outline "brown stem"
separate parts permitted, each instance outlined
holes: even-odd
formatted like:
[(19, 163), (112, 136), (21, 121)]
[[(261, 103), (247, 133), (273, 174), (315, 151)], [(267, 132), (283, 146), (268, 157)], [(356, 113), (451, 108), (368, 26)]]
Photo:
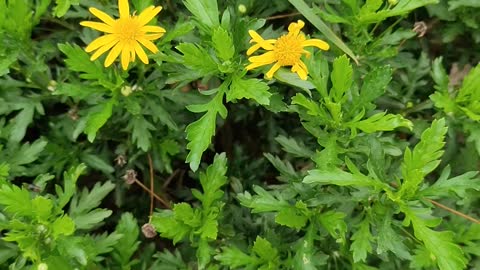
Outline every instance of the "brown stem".
[(296, 12), (295, 13), (283, 14), (267, 17), (266, 20), (271, 20), (285, 18), (294, 16), (299, 15), (302, 13)]
[(150, 154), (147, 154), (149, 166), (150, 182), (150, 209), (149, 216), (151, 217), (153, 213), (154, 203), (154, 198), (152, 194), (154, 194), (154, 184), (153, 167), (153, 163)]
[(156, 194), (150, 191), (150, 189), (148, 188), (142, 183), (137, 179), (135, 179), (135, 183), (141, 187), (141, 188), (147, 192), (163, 205), (167, 208), (169, 209), (171, 208), (169, 203), (168, 203), (163, 199)]
[(463, 218), (473, 222), (477, 224), (480, 224), (480, 220), (474, 218), (470, 216), (453, 209), (446, 206), (440, 203), (430, 199), (427, 199), (427, 200), (436, 206), (452, 213)]

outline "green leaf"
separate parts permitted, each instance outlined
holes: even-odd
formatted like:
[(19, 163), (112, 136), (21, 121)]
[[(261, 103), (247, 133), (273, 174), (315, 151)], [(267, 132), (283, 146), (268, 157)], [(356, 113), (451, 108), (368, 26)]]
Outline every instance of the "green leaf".
[[(306, 209), (306, 205), (302, 202), (300, 201), (296, 203), (300, 203), (300, 209), (297, 207), (293, 207), (285, 208), (281, 209), (279, 213), (276, 215), (275, 220), (276, 223), (298, 230), (302, 229), (306, 224), (308, 220), (308, 216), (307, 216), (303, 213)], [(303, 205), (304, 207), (301, 206)]]
[(90, 229), (99, 224), (102, 220), (111, 215), (112, 212), (110, 210), (98, 209), (94, 209), (99, 206), (102, 200), (115, 188), (115, 184), (109, 181), (102, 184), (97, 182), (91, 190), (90, 193), (86, 188), (80, 193), (75, 195), (72, 199), (70, 205), (69, 215), (74, 221), (78, 229)]
[(464, 256), (461, 248), (453, 242), (454, 233), (447, 231), (440, 232), (430, 229), (430, 224), (424, 221), (425, 213), (429, 213), (431, 211), (424, 209), (417, 209), (406, 207), (402, 207), (402, 212), (404, 212), (406, 217), (404, 223), (405, 227), (411, 223), (414, 230), (414, 236), (424, 243), (425, 247), (430, 253), (433, 258), (436, 262), (440, 270), (446, 270), (465, 269), (467, 264), (467, 260)]
[(0, 186), (2, 186), (7, 183), (7, 179), (9, 175), (10, 167), (7, 163), (0, 163)]
[(280, 181), (287, 182), (297, 182), (301, 180), (301, 176), (296, 172), (292, 165), (289, 161), (282, 161), (279, 157), (271, 155), (272, 154), (266, 153), (264, 155), (273, 166), (279, 171), (281, 175), (277, 177)]
[(75, 224), (73, 220), (68, 216), (67, 215), (63, 215), (55, 220), (52, 225), (52, 234), (55, 239), (59, 236), (62, 235), (67, 236), (72, 235), (75, 231)]
[(35, 213), (37, 220), (46, 221), (50, 216), (52, 214), (53, 204), (52, 200), (46, 198), (42, 196), (38, 196), (31, 200), (32, 209), (33, 213)]
[(326, 229), (328, 233), (340, 243), (344, 243), (346, 239), (345, 238), (345, 234), (347, 231), (347, 226), (344, 220), (346, 216), (345, 213), (341, 212), (332, 211), (328, 211), (321, 214), (317, 217), (322, 227)]
[(4, 206), (3, 210), (1, 210), (10, 215), (23, 216), (34, 216), (33, 208), (28, 190), (22, 188), (22, 189), (15, 185), (10, 186), (6, 185), (0, 186), (0, 205)]
[(65, 62), (70, 70), (74, 71), (81, 72), (80, 78), (91, 80), (97, 80), (108, 81), (108, 77), (105, 75), (104, 71), (105, 69), (99, 61), (92, 62), (89, 55), (77, 45), (72, 45), (68, 44), (58, 44), (58, 48), (68, 57)]
[(348, 46), (324, 23), (318, 15), (316, 15), (312, 8), (307, 5), (304, 0), (289, 0), (290, 3), (309, 21), (323, 34), (334, 44), (354, 60), (354, 62), (358, 64), (358, 59)]
[(227, 169), (227, 162), (226, 153), (215, 155), (213, 164), (208, 167), (205, 173), (200, 173), (200, 181), (204, 193), (202, 199), (202, 207), (205, 209), (209, 209), (213, 202), (222, 198), (224, 192), (219, 189), (227, 183), (227, 179), (226, 175)]
[(71, 3), (70, 0), (56, 0), (56, 5), (53, 11), (54, 16), (59, 17), (63, 17), (67, 12), (70, 7)]
[(114, 252), (113, 257), (121, 266), (126, 267), (130, 261), (132, 257), (137, 250), (140, 243), (138, 240), (139, 234), (139, 229), (137, 224), (137, 220), (134, 218), (132, 214), (127, 212), (128, 213), (123, 213), (116, 227), (115, 232), (121, 235), (121, 238), (117, 241), (113, 247), (115, 251)]
[(402, 197), (411, 198), (417, 191), (424, 177), (435, 169), (440, 163), (440, 159), (443, 154), (444, 139), (448, 128), (445, 125), (445, 121), (443, 118), (439, 120), (434, 120), (430, 128), (426, 129), (421, 136), (421, 140), (415, 147), (413, 151), (407, 148), (404, 155), (404, 160), (402, 164), (402, 169), (403, 183), (397, 194)]
[(390, 82), (392, 78), (392, 68), (388, 66), (383, 66), (381, 67), (377, 67), (367, 74), (363, 80), (363, 83), (360, 92), (359, 96), (354, 99), (353, 105), (350, 110), (353, 114), (359, 109), (357, 108), (367, 107), (367, 111), (375, 106), (366, 107), (370, 105), (368, 103), (375, 101), (379, 97), (384, 94), (386, 88)]
[(261, 259), (265, 262), (272, 263), (270, 264), (275, 265), (279, 263), (278, 250), (272, 246), (270, 242), (269, 242), (265, 239), (259, 236), (257, 236), (257, 237), (252, 248), (252, 251)]
[(310, 158), (314, 153), (313, 151), (306, 147), (303, 143), (298, 141), (291, 137), (288, 138), (284, 136), (280, 135), (275, 138), (276, 141), (281, 145), (283, 150), (286, 152), (298, 157)]
[(243, 266), (250, 266), (258, 264), (257, 259), (257, 258), (249, 256), (236, 247), (235, 246), (231, 247), (222, 247), (222, 252), (215, 256), (214, 258), (218, 261), (219, 261), (221, 265), (228, 266), (231, 268), (237, 268)]
[(342, 170), (338, 168), (332, 168), (328, 170), (320, 170), (322, 169), (314, 170), (310, 170), (307, 175), (303, 180), (304, 183), (311, 184), (331, 184), (339, 186), (369, 187), (374, 187), (379, 185), (379, 182), (376, 180), (368, 177), (359, 173), (353, 174)]
[(403, 239), (397, 231), (392, 228), (392, 218), (390, 213), (379, 213), (379, 223), (376, 227), (378, 231), (377, 242), (377, 253), (381, 254), (385, 252), (390, 251), (400, 258), (407, 260), (410, 260), (411, 258), (408, 247), (403, 243)]
[(57, 193), (58, 198), (57, 201), (57, 207), (61, 209), (69, 202), (75, 192), (75, 188), (77, 183), (78, 177), (84, 172), (87, 167), (83, 164), (79, 164), (78, 166), (72, 167), (67, 171), (63, 173), (63, 178), (64, 182), (63, 187), (63, 191), (60, 186), (55, 185), (55, 190)]
[(212, 41), (214, 49), (215, 48), (217, 56), (224, 61), (230, 60), (234, 55), (235, 51), (235, 46), (234, 48), (233, 40), (229, 32), (222, 27), (217, 27), (213, 32), (212, 37)]
[[(220, 90), (213, 99), (204, 106), (202, 104), (202, 110), (207, 110), (207, 112), (198, 120), (188, 125), (186, 129), (187, 136), (186, 137), (189, 142), (186, 148), (190, 150), (187, 156), (186, 162), (190, 163), (190, 168), (194, 171), (198, 170), (203, 152), (207, 149), (211, 142), (212, 138), (215, 134), (217, 113), (223, 118), (225, 118), (227, 114), (227, 110), (223, 103), (224, 90)], [(189, 107), (190, 111), (191, 107)]]
[(11, 121), (14, 123), (12, 124), (9, 139), (10, 140), (14, 142), (20, 142), (24, 137), (26, 133), (28, 126), (32, 123), (34, 114), (34, 109), (35, 109), (33, 105), (24, 107)]
[(217, 2), (216, 0), (183, 0), (184, 4), (187, 9), (193, 14), (198, 21), (206, 26), (211, 29), (215, 27), (220, 25), (219, 20), (219, 14)]
[(253, 190), (258, 194), (253, 196), (247, 191), (243, 194), (238, 194), (237, 197), (241, 204), (246, 207), (251, 208), (252, 213), (272, 212), (276, 212), (286, 208), (290, 207), (290, 205), (287, 201), (283, 200), (277, 199), (269, 192), (258, 186), (253, 186)]
[(227, 93), (227, 101), (231, 102), (230, 101), (243, 98), (256, 100), (255, 101), (262, 105), (270, 105), (270, 98), (272, 94), (268, 91), (269, 87), (266, 83), (260, 80), (256, 79), (243, 79), (237, 76), (234, 76), (233, 80)]
[(110, 100), (105, 103), (100, 104), (94, 107), (91, 112), (87, 116), (87, 120), (86, 125), (84, 131), (87, 135), (90, 142), (93, 142), (99, 129), (103, 127), (112, 114), (114, 100)]
[(333, 65), (333, 69), (331, 73), (332, 89), (330, 95), (335, 102), (341, 102), (345, 94), (350, 88), (353, 82), (353, 70), (349, 60), (346, 56), (347, 55), (343, 55), (334, 59)]
[(160, 234), (161, 237), (172, 239), (174, 244), (182, 240), (191, 232), (192, 228), (184, 223), (177, 220), (174, 215), (174, 212), (170, 210), (165, 210), (159, 213), (154, 213), (151, 220), (151, 224), (153, 224), (155, 228)]
[[(396, 114), (386, 114), (385, 112), (381, 112), (373, 115), (366, 119), (356, 122), (351, 122), (346, 125), (352, 128), (357, 128), (366, 133), (372, 133), (382, 131), (391, 131), (397, 128), (401, 127), (405, 127), (411, 130), (413, 127), (413, 123), (406, 119), (400, 115)], [(352, 131), (352, 135), (356, 132)]]
[[(387, 18), (395, 16), (403, 16), (416, 9), (430, 4), (435, 4), (439, 2), (438, 0), (402, 0), (397, 3), (393, 8), (389, 9), (383, 9), (377, 12), (374, 11), (373, 8), (367, 12), (360, 14), (357, 18), (358, 22), (362, 24), (369, 24), (383, 21)], [(370, 2), (379, 2), (379, 0), (367, 1)]]
[(349, 250), (353, 252), (353, 256), (354, 262), (366, 261), (367, 255), (369, 253), (373, 250), (370, 242), (374, 239), (370, 231), (370, 223), (368, 218), (365, 218), (360, 224), (358, 230), (352, 235), (351, 240), (353, 241)]
[(137, 117), (133, 117), (129, 123), (129, 125), (131, 125), (132, 134), (132, 138), (135, 143), (136, 143), (137, 147), (141, 149), (145, 152), (146, 152), (150, 149), (151, 145), (150, 141), (151, 141), (152, 136), (150, 131), (156, 131), (155, 127), (142, 116), (135, 116)]
[(473, 190), (480, 191), (480, 179), (477, 172), (468, 172), (458, 176), (451, 178), (449, 176), (451, 171), (450, 166), (444, 167), (444, 169), (438, 180), (434, 184), (423, 190), (419, 193), (423, 196), (426, 196), (434, 198), (446, 197), (450, 196), (452, 192), (456, 194), (459, 198), (467, 198), (467, 190)]
[(206, 49), (198, 45), (190, 43), (182, 43), (175, 47), (183, 54), (184, 65), (189, 68), (199, 73), (199, 76), (210, 76), (216, 74), (218, 71), (218, 67), (215, 61)]

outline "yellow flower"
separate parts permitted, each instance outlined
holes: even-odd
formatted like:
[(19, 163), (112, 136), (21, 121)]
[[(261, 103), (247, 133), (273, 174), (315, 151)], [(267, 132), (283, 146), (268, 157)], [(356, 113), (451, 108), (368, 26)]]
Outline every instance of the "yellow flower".
[(301, 59), (302, 53), (309, 57), (310, 53), (304, 49), (304, 47), (313, 46), (323, 50), (328, 50), (329, 46), (326, 42), (318, 39), (311, 39), (307, 40), (304, 34), (301, 30), (305, 24), (302, 20), (298, 20), (297, 23), (291, 23), (288, 28), (288, 33), (283, 35), (277, 39), (272, 39), (264, 40), (259, 34), (252, 30), (248, 31), (251, 37), (250, 43), (257, 43), (248, 48), (247, 55), (249, 56), (259, 49), (261, 48), (268, 51), (262, 55), (249, 57), (248, 59), (251, 63), (246, 68), (248, 71), (258, 67), (275, 63), (265, 75), (267, 79), (271, 79), (276, 71), (283, 66), (292, 66), (291, 71), (297, 73), (302, 80), (306, 80), (308, 75), (308, 69)]
[[(153, 53), (159, 52), (157, 48), (152, 41), (162, 37), (166, 31), (163, 27), (146, 25), (161, 11), (162, 7), (149, 6), (138, 15), (130, 15), (128, 0), (118, 0), (119, 18), (114, 19), (105, 13), (95, 8), (89, 8), (90, 12), (104, 22), (84, 21), (80, 23), (83, 26), (88, 27), (106, 33), (106, 34), (92, 41), (86, 48), (86, 52), (91, 52), (95, 51), (91, 57), (92, 62), (109, 50), (110, 51), (106, 58), (104, 65), (109, 67), (120, 54), (122, 68), (126, 70), (130, 62), (134, 62), (137, 54), (143, 63), (148, 64), (148, 57), (140, 44)], [(154, 34), (146, 34), (150, 32)]]

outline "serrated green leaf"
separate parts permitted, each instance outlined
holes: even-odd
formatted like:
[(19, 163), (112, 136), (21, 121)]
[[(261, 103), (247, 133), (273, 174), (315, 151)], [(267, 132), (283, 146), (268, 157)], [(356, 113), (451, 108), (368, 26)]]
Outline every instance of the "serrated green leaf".
[(52, 200), (46, 198), (42, 196), (38, 196), (31, 200), (32, 210), (38, 220), (46, 221), (50, 216), (52, 214), (53, 204)]
[(329, 234), (337, 240), (337, 242), (345, 242), (345, 234), (347, 230), (347, 226), (344, 220), (346, 216), (345, 213), (341, 212), (332, 211), (328, 211), (324, 213), (321, 213), (318, 217), (318, 219), (323, 228), (325, 228)]
[(333, 65), (333, 69), (331, 73), (332, 89), (330, 92), (330, 97), (336, 102), (341, 102), (345, 94), (350, 88), (353, 82), (353, 70), (349, 60), (345, 55), (335, 58)]
[(421, 136), (421, 140), (415, 147), (413, 151), (412, 151), (407, 148), (404, 155), (404, 160), (402, 164), (402, 169), (403, 183), (397, 195), (409, 198), (416, 193), (424, 177), (435, 169), (439, 165), (441, 156), (443, 155), (444, 140), (447, 129), (444, 118), (439, 120), (434, 120), (430, 128), (426, 129)]
[(74, 233), (75, 231), (75, 224), (73, 220), (68, 216), (67, 215), (63, 215), (55, 220), (52, 225), (52, 234), (55, 239), (59, 236), (61, 235), (68, 236)]
[[(383, 9), (374, 13), (372, 9), (371, 12), (367, 12), (363, 14), (359, 14), (357, 18), (358, 22), (364, 24), (369, 24), (383, 21), (387, 18), (395, 16), (403, 16), (416, 9), (426, 5), (438, 3), (438, 0), (404, 0), (396, 2), (398, 3), (390, 9)], [(375, 0), (371, 1), (372, 2), (379, 1)]]
[(230, 60), (234, 55), (235, 51), (235, 46), (234, 48), (233, 40), (229, 32), (222, 27), (217, 27), (213, 32), (212, 37), (212, 41), (214, 49), (215, 48), (217, 56), (224, 61)]
[(190, 163), (190, 168), (194, 171), (198, 170), (203, 152), (207, 149), (211, 142), (212, 138), (215, 134), (217, 113), (223, 118), (226, 118), (227, 110), (223, 103), (224, 90), (220, 90), (210, 102), (206, 104), (208, 111), (198, 120), (188, 125), (186, 129), (187, 136), (186, 137), (189, 142), (186, 148), (190, 150), (187, 156), (186, 162)]
[(90, 192), (85, 188), (81, 193), (77, 193), (72, 199), (70, 204), (69, 215), (74, 221), (78, 229), (89, 229), (95, 226), (107, 217), (111, 215), (112, 211), (108, 210), (100, 209), (94, 209), (99, 206), (102, 200), (115, 188), (115, 184), (109, 181), (102, 184), (100, 183), (96, 183)]
[(275, 138), (276, 141), (280, 144), (281, 144), (283, 150), (288, 153), (292, 154), (297, 157), (301, 157), (310, 158), (314, 153), (301, 142), (298, 141), (291, 137), (288, 138), (284, 136), (280, 135)]
[(303, 214), (300, 210), (294, 207), (288, 207), (290, 208), (285, 208), (281, 209), (278, 213), (275, 218), (275, 222), (281, 225), (282, 225), (299, 230), (303, 228), (306, 224), (308, 220), (308, 217)]
[(260, 80), (256, 79), (243, 79), (239, 77), (235, 76), (231, 83), (229, 91), (227, 93), (227, 101), (231, 101), (233, 100), (246, 98), (247, 99), (253, 99), (258, 103), (262, 105), (270, 105), (270, 98), (272, 94), (268, 91), (269, 87), (266, 83)]
[(209, 76), (213, 75), (218, 72), (218, 67), (215, 61), (206, 49), (198, 45), (190, 43), (182, 43), (175, 47), (183, 54), (184, 65), (189, 68), (199, 73), (200, 76)]
[(77, 183), (78, 177), (84, 172), (87, 167), (83, 163), (75, 167), (72, 167), (67, 171), (63, 173), (63, 179), (64, 183), (63, 185), (63, 189), (59, 186), (55, 185), (55, 190), (57, 193), (58, 198), (57, 201), (57, 207), (61, 209), (69, 202), (75, 192), (75, 188)]
[(258, 194), (253, 196), (246, 191), (246, 192), (242, 194), (238, 194), (237, 197), (242, 205), (246, 207), (251, 208), (252, 213), (273, 212), (277, 212), (285, 208), (291, 207), (288, 201), (276, 199), (273, 195), (262, 188), (258, 186), (253, 186), (253, 190)]
[(219, 14), (217, 2), (216, 0), (184, 0), (185, 7), (193, 14), (198, 21), (206, 26), (211, 29), (219, 25)]
[(22, 189), (15, 185), (10, 186), (6, 185), (0, 186), (0, 205), (4, 205), (3, 211), (9, 215), (26, 216), (30, 216), (34, 215), (33, 209), (30, 197), (28, 190), (22, 188)]
[(353, 241), (349, 250), (353, 252), (353, 256), (354, 262), (366, 261), (367, 255), (369, 253), (373, 250), (370, 242), (374, 239), (370, 231), (370, 223), (368, 218), (365, 218), (360, 224), (358, 230), (352, 235), (351, 240)]
[(226, 153), (215, 155), (213, 164), (208, 167), (205, 173), (200, 173), (200, 182), (202, 186), (203, 192), (202, 205), (204, 209), (209, 209), (212, 205), (214, 201), (219, 199), (223, 196), (223, 192), (219, 189), (227, 183), (227, 177), (225, 176), (227, 171), (227, 164)]
[(257, 259), (246, 254), (236, 247), (234, 246), (232, 247), (226, 247), (222, 248), (222, 252), (215, 256), (214, 258), (222, 264), (222, 265), (231, 267), (232, 268), (237, 268), (241, 266), (257, 265)]
[(113, 246), (114, 250), (114, 254), (113, 258), (122, 266), (127, 266), (135, 252), (136, 252), (140, 243), (138, 240), (139, 234), (139, 230), (138, 226), (137, 221), (132, 214), (127, 212), (122, 215), (116, 227), (115, 232), (122, 236), (118, 240)]
[(150, 141), (152, 137), (150, 130), (151, 131), (157, 130), (155, 128), (155, 127), (142, 116), (136, 116), (138, 117), (133, 117), (129, 123), (131, 127), (132, 131), (132, 140), (136, 143), (137, 147), (141, 149), (145, 152), (149, 150), (151, 145)]
[(270, 263), (278, 262), (278, 250), (272, 246), (270, 242), (263, 238), (259, 236), (257, 236), (257, 237), (252, 248), (252, 251), (260, 258), (265, 262), (272, 262)]
[(385, 112), (381, 112), (373, 115), (366, 119), (357, 122), (353, 122), (346, 124), (351, 128), (357, 128), (366, 133), (372, 133), (382, 131), (391, 131), (397, 128), (401, 127), (405, 127), (411, 130), (413, 127), (413, 123), (407, 119), (406, 119), (400, 115), (396, 114), (386, 114)]
[(425, 247), (436, 262), (440, 270), (444, 270), (465, 269), (467, 261), (464, 256), (461, 248), (453, 242), (453, 232), (445, 231), (440, 232), (429, 229), (430, 225), (424, 219), (424, 214), (419, 212), (423, 209), (416, 209), (405, 206), (402, 209), (406, 216), (405, 225), (411, 224), (414, 230), (414, 235), (424, 243)]
[(161, 237), (172, 239), (174, 244), (182, 240), (191, 232), (192, 228), (182, 222), (177, 221), (174, 216), (174, 212), (170, 210), (166, 210), (159, 213), (154, 213), (151, 220), (151, 224), (153, 224), (155, 228), (160, 234)]
[(99, 129), (105, 124), (112, 115), (113, 105), (114, 101), (111, 100), (104, 103), (98, 105), (94, 107), (91, 112), (87, 115), (87, 119), (86, 124), (84, 131), (87, 136), (89, 141), (93, 142)]
[(26, 133), (27, 127), (32, 123), (34, 114), (34, 108), (33, 103), (31, 106), (27, 106), (22, 109), (12, 120), (13, 124), (11, 128), (12, 129), (10, 133), (9, 140), (13, 141), (14, 142), (20, 142), (24, 137)]
[(425, 189), (420, 192), (421, 195), (430, 197), (435, 198), (444, 197), (448, 197), (452, 192), (456, 194), (459, 198), (465, 198), (467, 195), (467, 190), (475, 190), (480, 191), (480, 179), (477, 172), (468, 172), (458, 176), (449, 179), (449, 177), (451, 170), (449, 165), (443, 171), (438, 180), (432, 185)]
[(385, 91), (392, 78), (392, 68), (388, 66), (376, 67), (373, 71), (372, 71), (367, 74), (363, 80), (363, 83), (358, 97), (354, 100), (352, 108), (349, 110), (353, 113), (357, 113), (358, 109), (363, 107), (369, 110), (374, 108), (374, 106), (369, 106), (370, 103), (374, 101), (379, 97), (384, 94)]
[(91, 80), (95, 80), (109, 81), (105, 73), (103, 67), (99, 61), (92, 62), (89, 55), (77, 45), (73, 45), (66, 43), (68, 44), (58, 44), (58, 48), (68, 57), (64, 60), (70, 70), (74, 71), (81, 72), (80, 78)]
[(303, 180), (304, 183), (311, 184), (331, 184), (341, 186), (368, 187), (374, 187), (379, 185), (376, 180), (361, 174), (353, 174), (342, 170), (338, 168), (334, 168), (327, 170), (310, 170), (307, 175)]
[(330, 29), (330, 27), (325, 24), (317, 14), (315, 14), (314, 10), (307, 5), (304, 0), (289, 0), (290, 3), (309, 21), (323, 34), (334, 44), (354, 60), (358, 65), (358, 59), (348, 46)]

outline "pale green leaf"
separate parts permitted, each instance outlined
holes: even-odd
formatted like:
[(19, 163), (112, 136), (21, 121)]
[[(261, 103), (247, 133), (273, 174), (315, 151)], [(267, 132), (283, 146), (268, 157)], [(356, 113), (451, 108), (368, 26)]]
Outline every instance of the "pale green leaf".
[(353, 252), (353, 258), (355, 262), (366, 261), (367, 255), (369, 253), (373, 250), (370, 242), (374, 239), (370, 231), (370, 226), (369, 219), (365, 218), (360, 224), (358, 230), (352, 235), (351, 240), (353, 241), (349, 250)]
[(87, 135), (90, 142), (93, 142), (99, 129), (104, 126), (107, 121), (111, 117), (113, 108), (113, 99), (104, 103), (95, 106), (92, 110), (87, 116), (86, 125), (84, 131)]
[(270, 96), (272, 95), (269, 91), (269, 86), (264, 82), (260, 80), (256, 79), (243, 79), (237, 76), (235, 76), (233, 80), (227, 93), (227, 101), (231, 101), (233, 100), (246, 98), (247, 99), (253, 99), (258, 103), (262, 105), (269, 105), (270, 101)]
[(217, 56), (224, 61), (230, 60), (234, 55), (235, 51), (235, 46), (234, 48), (233, 40), (229, 32), (222, 27), (217, 27), (213, 32), (212, 37), (212, 41), (214, 49), (215, 48)]

